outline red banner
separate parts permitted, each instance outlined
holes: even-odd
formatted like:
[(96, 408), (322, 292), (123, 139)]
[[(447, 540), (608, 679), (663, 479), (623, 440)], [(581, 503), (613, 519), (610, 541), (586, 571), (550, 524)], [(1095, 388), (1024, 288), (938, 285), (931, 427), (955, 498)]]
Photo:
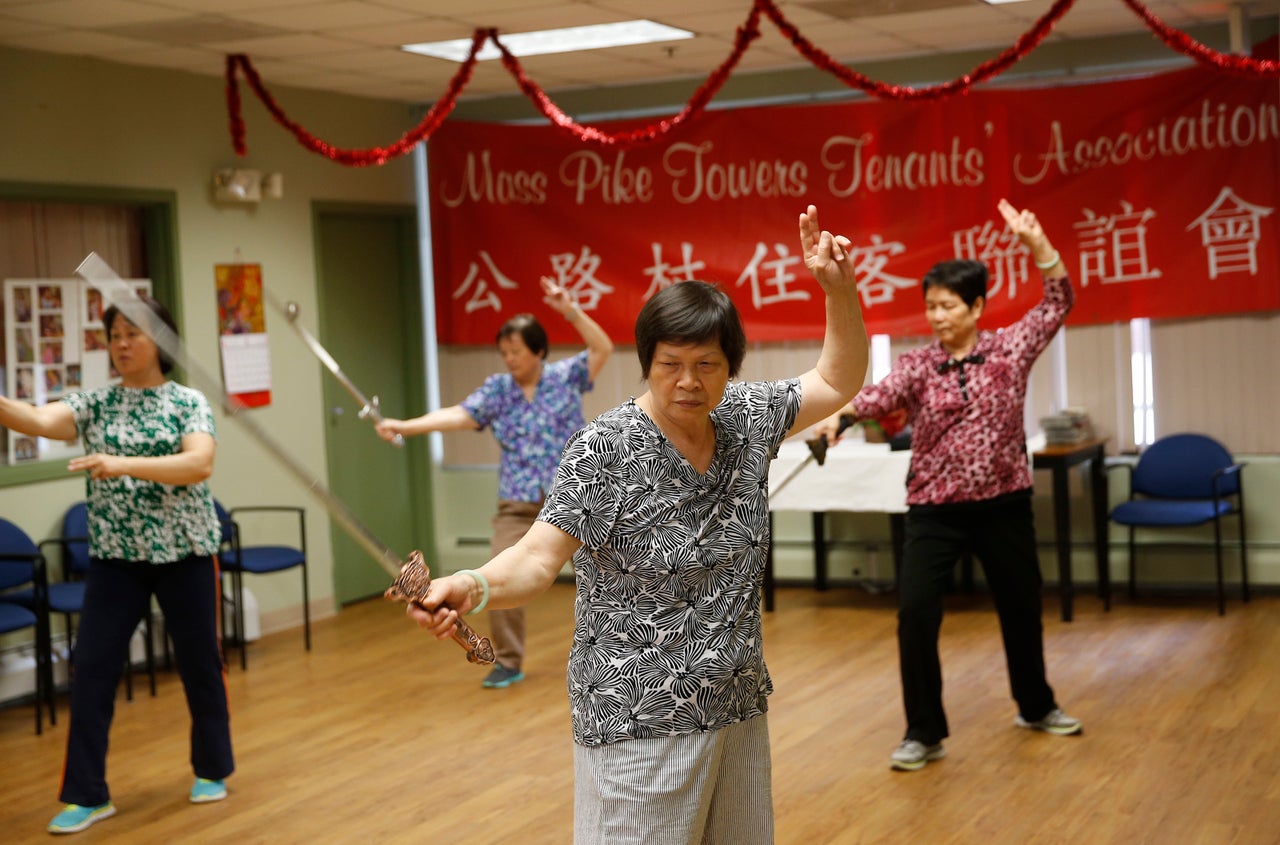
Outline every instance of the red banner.
[[(625, 151), (605, 151), (576, 144), (552, 127), (448, 122), (428, 144), (439, 339), (444, 343), (491, 344), (502, 322), (523, 310), (546, 316), (538, 277), (547, 276), (568, 287), (617, 342), (631, 342), (635, 314), (655, 289), (692, 277), (719, 282), (736, 300), (751, 341), (821, 338), (824, 322), (823, 295), (802, 264), (796, 218), (809, 202), (818, 206), (821, 225), (852, 240), (867, 328), (873, 333), (927, 334), (919, 279), (937, 261), (957, 257), (983, 259), (991, 271), (984, 328), (1011, 323), (1040, 297), (1039, 273), (995, 209), (1001, 196), (1036, 212), (1071, 272), (1078, 298), (1069, 323), (1080, 324), (1280, 309), (1280, 101), (1276, 82), (1239, 79), (1197, 68), (1134, 80), (1028, 90), (979, 91), (937, 102), (765, 107), (706, 113), (697, 125), (657, 144)], [(555, 343), (579, 341), (563, 321), (543, 320)]]

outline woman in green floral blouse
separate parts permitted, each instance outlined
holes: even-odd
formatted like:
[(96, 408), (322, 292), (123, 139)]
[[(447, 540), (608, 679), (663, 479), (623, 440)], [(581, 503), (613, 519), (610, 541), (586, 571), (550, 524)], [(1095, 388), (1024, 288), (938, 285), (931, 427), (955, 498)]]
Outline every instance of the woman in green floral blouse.
[(151, 338), (161, 321), (176, 333), (175, 321), (161, 304), (145, 297), (138, 303), (110, 307), (104, 316), (112, 364), (120, 376), (119, 384), (87, 390), (38, 407), (10, 399), (0, 399), (0, 424), (29, 435), (59, 440), (82, 439), (86, 455), (70, 460), (68, 470), (86, 475), (91, 564), (73, 657), (74, 678), (66, 761), (60, 799), (67, 804), (47, 828), (54, 833), (74, 833), (116, 813), (105, 780), (105, 763), (116, 689), (134, 630), (157, 598), (173, 643), (193, 723), (190, 755), (196, 778), (189, 797), (195, 804), (220, 800), (226, 796), (225, 778), (234, 770), (226, 689), (217, 630), (219, 587), (215, 558), (221, 532), (207, 481), (214, 468), (214, 420), (204, 395), (167, 379), (173, 364)]

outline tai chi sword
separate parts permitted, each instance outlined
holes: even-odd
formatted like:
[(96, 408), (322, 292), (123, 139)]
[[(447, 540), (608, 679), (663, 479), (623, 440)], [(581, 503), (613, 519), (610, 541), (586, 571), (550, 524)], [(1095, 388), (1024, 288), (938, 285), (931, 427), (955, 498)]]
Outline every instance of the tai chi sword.
[[(282, 312), (295, 331), (313, 353), (361, 407), (357, 415), (361, 419), (369, 419), (376, 425), (380, 424), (383, 420), (377, 395), (367, 398), (344, 373), (336, 361), (319, 342), (299, 321), (300, 310), (298, 305), (290, 300), (282, 310), (274, 300), (267, 297), (273, 306)], [(391, 442), (397, 447), (403, 447), (404, 439), (402, 435), (396, 434)]]
[[(185, 371), (202, 391), (222, 398), (225, 410), (316, 498), (337, 522), (395, 581), (385, 594), (388, 599), (415, 602), (424, 598), (430, 582), (429, 572), (420, 551), (414, 551), (404, 562), (383, 543), (318, 479), (313, 476), (264, 429), (250, 417), (241, 413), (245, 407), (224, 392), (220, 381), (212, 376), (189, 355), (177, 335), (140, 300), (134, 290), (96, 253), (91, 252), (76, 270), (76, 274), (102, 293), (108, 306), (116, 306), (130, 322), (146, 331), (160, 350)], [(490, 640), (478, 636), (460, 617), (453, 637), (467, 652), (467, 659), (473, 663), (490, 664), (495, 658)]]

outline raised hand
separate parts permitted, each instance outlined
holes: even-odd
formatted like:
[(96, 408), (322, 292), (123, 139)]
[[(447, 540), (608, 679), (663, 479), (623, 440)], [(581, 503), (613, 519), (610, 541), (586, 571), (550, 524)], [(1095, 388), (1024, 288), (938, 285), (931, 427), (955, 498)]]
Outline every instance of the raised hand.
[[(1040, 247), (1047, 247), (1046, 252), (1052, 255), (1052, 248), (1048, 243), (1047, 237), (1035, 214), (1028, 209), (1019, 210), (1006, 199), (1001, 199), (998, 204), (998, 208), (1011, 231), (1035, 254)], [(1037, 259), (1049, 257), (1037, 255)]]
[(544, 302), (551, 308), (567, 318), (571, 315), (578, 306), (576, 301), (568, 289), (559, 285), (550, 277), (544, 276), (539, 279), (544, 292)]
[(799, 217), (800, 238), (806, 266), (826, 292), (830, 293), (834, 289), (845, 285), (856, 286), (855, 268), (850, 252), (851, 243), (848, 238), (837, 236), (821, 229), (815, 205), (810, 205)]
[(1038, 268), (1051, 276), (1060, 275), (1066, 271), (1060, 264), (1060, 255), (1052, 246), (1035, 214), (1027, 209), (1019, 210), (1006, 199), (1001, 199), (997, 205), (1009, 228), (1029, 250)]

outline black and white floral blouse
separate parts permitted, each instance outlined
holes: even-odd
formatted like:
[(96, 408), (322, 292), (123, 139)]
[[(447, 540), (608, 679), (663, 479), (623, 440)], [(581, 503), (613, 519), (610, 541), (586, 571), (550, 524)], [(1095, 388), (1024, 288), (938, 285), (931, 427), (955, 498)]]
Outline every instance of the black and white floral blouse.
[(761, 638), (761, 585), (769, 540), (768, 467), (798, 412), (801, 398), (799, 380), (731, 384), (711, 416), (716, 432), (715, 454), (705, 475), (695, 470), (632, 399), (589, 423), (568, 442), (540, 518), (583, 542), (573, 561), (576, 573), (575, 632), (568, 665), (568, 684), (575, 741), (588, 747), (636, 738), (674, 736), (718, 729), (764, 713), (772, 686), (763, 658)]

